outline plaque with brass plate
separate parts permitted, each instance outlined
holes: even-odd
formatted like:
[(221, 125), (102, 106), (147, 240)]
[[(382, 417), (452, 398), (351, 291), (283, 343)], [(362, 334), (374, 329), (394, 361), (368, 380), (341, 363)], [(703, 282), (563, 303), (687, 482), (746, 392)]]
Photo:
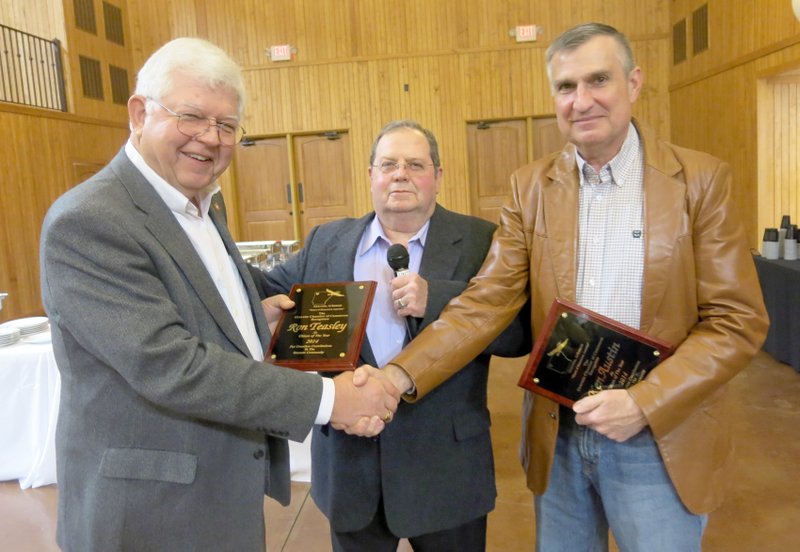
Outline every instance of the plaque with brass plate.
[(377, 284), (373, 281), (295, 284), (288, 295), (295, 303), (295, 307), (282, 313), (274, 334), (265, 360), (274, 364), (309, 371), (334, 371), (351, 370), (357, 367), (360, 350)]
[(582, 397), (604, 390), (627, 388), (642, 380), (656, 365), (671, 354), (673, 349), (670, 344), (568, 301), (557, 299), (552, 304), (543, 328), (539, 331), (527, 364), (518, 383), (519, 386), (569, 407)]

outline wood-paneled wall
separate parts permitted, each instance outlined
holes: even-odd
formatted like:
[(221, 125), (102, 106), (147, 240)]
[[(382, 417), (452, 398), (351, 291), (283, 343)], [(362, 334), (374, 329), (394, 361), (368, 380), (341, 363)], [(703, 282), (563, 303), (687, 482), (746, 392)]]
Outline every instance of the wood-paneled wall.
[[(128, 31), (126, 0), (92, 0), (98, 32), (92, 33), (76, 28), (75, 21), (74, 0), (63, 0), (64, 26), (67, 31), (67, 42), (65, 50), (65, 59), (67, 86), (72, 93), (68, 95), (69, 111), (79, 116), (88, 117), (122, 123), (127, 123), (127, 108), (125, 103), (113, 103), (109, 72), (109, 65), (128, 71), (128, 79), (131, 93), (135, 79), (132, 68), (129, 42), (131, 41)], [(100, 62), (103, 94), (103, 100), (83, 96), (79, 59), (80, 55)], [(118, 44), (106, 38), (104, 4), (118, 8), (121, 12), (125, 44)]]
[(63, 7), (60, 1), (24, 1), (13, 0), (0, 2), (0, 22), (4, 25), (36, 35), (46, 39), (58, 38), (62, 43), (66, 42), (66, 29), (64, 23), (64, 16)]
[[(759, 247), (764, 227), (778, 225), (781, 214), (791, 214), (794, 221), (800, 220), (797, 202), (791, 203), (788, 198), (797, 197), (799, 183), (796, 162), (793, 171), (786, 171), (780, 179), (760, 168), (784, 162), (777, 156), (791, 156), (796, 160), (799, 154), (796, 148), (767, 148), (763, 141), (775, 138), (772, 134), (759, 136), (759, 126), (766, 122), (758, 120), (759, 102), (772, 101), (766, 94), (758, 94), (759, 84), (776, 74), (800, 67), (800, 24), (793, 14), (790, 0), (752, 0), (745, 2), (722, 0), (674, 0), (670, 15), (672, 23), (688, 16), (701, 5), (707, 4), (710, 42), (708, 49), (670, 68), (671, 125), (673, 142), (707, 151), (731, 163), (734, 181), (733, 194), (743, 224), (753, 247)], [(787, 112), (776, 116), (780, 118), (792, 116), (786, 102)], [(794, 107), (796, 116), (797, 98)]]
[(0, 313), (0, 320), (42, 314), (39, 289), (38, 250), (41, 225), (47, 209), (57, 197), (103, 165), (112, 158), (124, 142), (128, 134), (127, 125), (113, 126), (103, 122), (42, 110), (0, 104), (0, 127), (9, 139), (4, 139), (0, 152), (0, 177), (2, 184), (0, 195), (0, 291), (10, 293)]
[[(128, 50), (117, 63), (130, 55), (130, 67), (137, 69), (156, 48), (176, 36), (202, 36), (222, 46), (244, 67), (250, 98), (244, 125), (254, 137), (345, 129), (352, 140), (353, 191), (358, 215), (371, 209), (366, 170), (370, 146), (377, 130), (393, 118), (414, 118), (433, 130), (440, 141), (445, 177), (441, 203), (458, 211), (469, 212), (466, 126), (468, 121), (552, 114), (543, 57), (544, 48), (561, 30), (583, 21), (598, 20), (613, 24), (628, 35), (648, 80), (635, 114), (663, 135), (670, 133), (668, 77), (669, 9), (667, 0), (561, 0), (315, 0), (111, 0), (125, 12)], [(12, 292), (0, 318), (6, 319), (40, 312), (37, 258), (39, 230), (46, 209), (59, 193), (76, 183), (71, 178), (83, 162), (90, 169), (108, 161), (127, 137), (124, 111), (75, 100), (71, 115), (58, 116), (36, 110), (0, 109), (0, 120), (14, 137), (15, 149), (3, 148), (0, 161), (13, 169), (3, 173), (2, 213), (11, 213), (0, 225), (5, 236), (0, 241), (0, 290)], [(0, 22), (45, 36), (58, 36), (66, 43), (70, 88), (78, 87), (75, 51), (99, 51), (103, 46), (96, 39), (72, 28), (71, 0), (44, 3), (13, 0), (0, 6)], [(539, 42), (519, 44), (509, 35), (510, 28), (531, 23), (541, 27)], [(264, 52), (271, 45), (288, 43), (298, 49), (293, 62), (273, 63)], [(228, 198), (236, 199), (235, 180), (229, 170), (220, 181)]]
[[(244, 68), (250, 97), (244, 125), (250, 135), (263, 136), (346, 128), (351, 136), (356, 215), (372, 209), (366, 172), (372, 139), (379, 129), (392, 119), (413, 118), (430, 128), (439, 139), (445, 176), (440, 202), (462, 213), (470, 211), (466, 134), (466, 121), (553, 114), (543, 58), (545, 48), (561, 31), (582, 21), (599, 20), (616, 26), (631, 38), (634, 52), (647, 75), (645, 89), (635, 115), (667, 137), (670, 133), (668, 83), (669, 29), (667, 0), (605, 2), (600, 0), (503, 0), (234, 0), (223, 3), (206, 0), (143, 0), (129, 4), (131, 27), (149, 32), (134, 33), (133, 55), (136, 67), (167, 37), (186, 34), (204, 37), (226, 49)], [(508, 30), (527, 23), (543, 28), (539, 42), (517, 44)], [(298, 50), (291, 62), (272, 62), (264, 51), (274, 44), (290, 44)]]

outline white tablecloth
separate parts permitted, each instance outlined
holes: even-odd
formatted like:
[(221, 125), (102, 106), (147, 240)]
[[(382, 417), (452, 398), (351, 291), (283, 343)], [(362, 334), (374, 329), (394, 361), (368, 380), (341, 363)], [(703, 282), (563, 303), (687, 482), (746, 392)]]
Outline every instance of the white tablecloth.
[[(0, 349), (0, 481), (19, 480), (22, 489), (56, 483), (55, 433), (60, 397), (60, 378), (54, 358), (51, 344), (30, 344), (23, 341)], [(291, 476), (294, 481), (310, 481), (310, 434), (303, 443), (289, 442), (291, 458)]]
[(60, 378), (50, 344), (30, 344), (23, 341), (0, 349), (0, 481), (19, 480), (22, 489), (56, 483), (55, 435), (60, 393)]

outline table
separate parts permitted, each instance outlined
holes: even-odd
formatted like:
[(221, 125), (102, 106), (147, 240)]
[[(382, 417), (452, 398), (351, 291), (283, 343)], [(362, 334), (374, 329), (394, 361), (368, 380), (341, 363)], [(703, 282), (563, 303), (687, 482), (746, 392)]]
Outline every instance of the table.
[(33, 344), (22, 341), (0, 349), (0, 481), (18, 480), (22, 489), (56, 483), (55, 434), (60, 394), (60, 380), (51, 345), (47, 343)]
[(754, 256), (755, 263), (765, 303), (770, 319), (770, 328), (763, 349), (777, 360), (790, 365), (800, 372), (800, 260), (789, 261), (785, 260), (768, 260), (758, 256)]
[[(0, 481), (18, 480), (22, 489), (47, 485), (56, 483), (55, 435), (60, 397), (60, 377), (50, 343), (36, 344), (23, 342), (0, 348)], [(291, 478), (295, 481), (310, 481), (310, 447), (311, 433), (302, 444), (289, 441)]]

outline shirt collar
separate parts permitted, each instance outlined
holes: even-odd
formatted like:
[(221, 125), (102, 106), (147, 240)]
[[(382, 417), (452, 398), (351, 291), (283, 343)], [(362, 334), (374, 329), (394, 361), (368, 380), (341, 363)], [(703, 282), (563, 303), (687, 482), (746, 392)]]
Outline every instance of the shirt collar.
[[(382, 241), (387, 247), (393, 243), (386, 235), (376, 214), (365, 229), (358, 252), (359, 256), (366, 254), (377, 242)], [(416, 241), (424, 248), (430, 223), (430, 218), (425, 223), (409, 241), (409, 243)]]
[(125, 152), (131, 162), (142, 174), (173, 213), (188, 216), (203, 218), (207, 217), (213, 195), (220, 190), (220, 186), (215, 183), (198, 193), (200, 200), (200, 210), (185, 196), (154, 171), (146, 162), (140, 153), (129, 140), (125, 146)]
[[(601, 179), (605, 171), (611, 176), (611, 182), (619, 186), (622, 186), (636, 161), (641, 155), (640, 139), (633, 123), (629, 123), (629, 129), (625, 140), (620, 150), (615, 157), (601, 168)], [(576, 149), (576, 161), (580, 178), (580, 186), (586, 185), (586, 179), (584, 173), (584, 169), (587, 165), (587, 163)], [(593, 171), (595, 169), (587, 167)]]

